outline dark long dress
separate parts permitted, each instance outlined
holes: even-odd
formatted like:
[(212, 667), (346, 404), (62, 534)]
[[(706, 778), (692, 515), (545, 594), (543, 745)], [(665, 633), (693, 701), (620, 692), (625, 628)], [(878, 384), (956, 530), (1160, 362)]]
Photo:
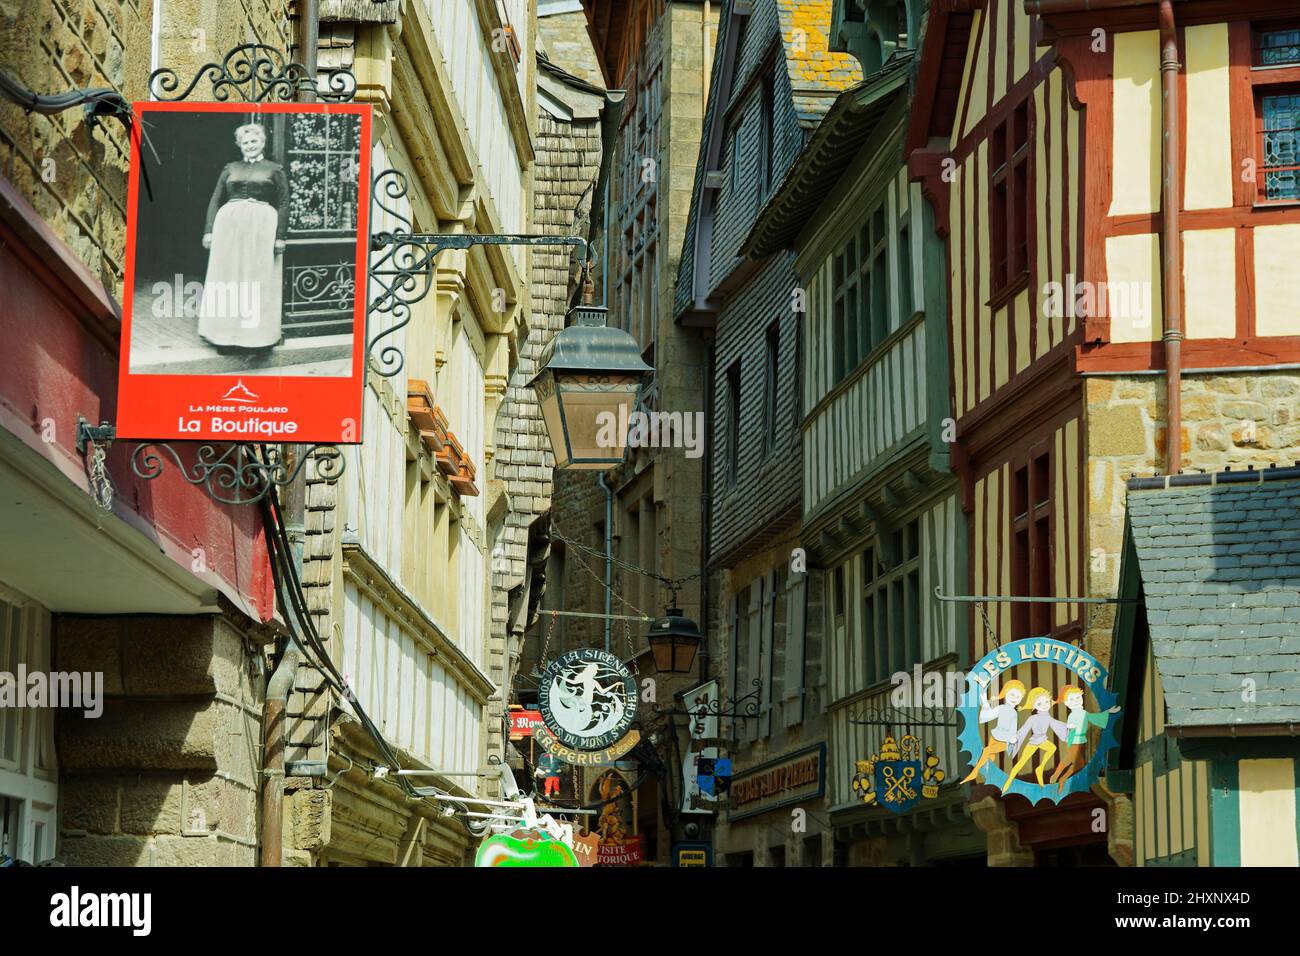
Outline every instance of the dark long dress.
[(225, 165), (208, 204), (205, 232), (212, 235), (198, 330), (201, 337), (215, 345), (226, 347), (263, 348), (275, 345), (281, 337), (282, 267), (273, 245), (286, 236), (289, 186), (281, 165), (263, 159), (252, 162), (241, 160)]

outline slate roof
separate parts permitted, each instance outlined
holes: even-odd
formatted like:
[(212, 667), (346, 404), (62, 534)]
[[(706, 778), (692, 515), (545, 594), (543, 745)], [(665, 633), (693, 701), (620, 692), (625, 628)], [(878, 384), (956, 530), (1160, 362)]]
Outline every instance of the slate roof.
[(840, 91), (862, 80), (863, 76), (859, 61), (849, 53), (830, 51), (829, 34), (833, 0), (777, 0), (777, 10), (785, 53), (785, 62), (793, 93), (794, 108), (800, 124), (808, 128), (814, 128), (827, 111)]
[[(1175, 726), (1240, 726), (1300, 722), (1300, 467), (1262, 471), (1130, 480), (1128, 493), (1125, 567), (1121, 570), (1121, 594), (1135, 569), (1140, 574), (1153, 655), (1164, 690), (1168, 724)], [(1255, 701), (1242, 701), (1246, 678), (1254, 680)], [(1135, 555), (1137, 569), (1128, 566)]]
[[(841, 91), (863, 80), (860, 63), (851, 54), (829, 51), (829, 37), (833, 0), (756, 0), (762, 3), (775, 3), (796, 123), (806, 132), (817, 127)], [(694, 279), (696, 239), (702, 194), (713, 124), (727, 112), (729, 93), (722, 90), (720, 81), (727, 64), (723, 63), (730, 28), (732, 0), (728, 1), (720, 16), (713, 65), (692, 192), (674, 297), (674, 316), (679, 318), (692, 307), (695, 298)]]

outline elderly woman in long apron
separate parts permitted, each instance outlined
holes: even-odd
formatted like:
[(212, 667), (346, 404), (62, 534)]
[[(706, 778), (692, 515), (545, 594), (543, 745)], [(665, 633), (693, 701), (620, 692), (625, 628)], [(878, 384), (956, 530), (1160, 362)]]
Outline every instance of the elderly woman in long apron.
[(236, 128), (235, 138), (243, 158), (224, 166), (208, 205), (203, 246), (210, 251), (198, 328), (199, 336), (223, 352), (270, 349), (281, 341), (282, 259), (287, 224), (288, 186), (283, 167), (263, 157), (267, 138), (263, 126), (253, 123)]

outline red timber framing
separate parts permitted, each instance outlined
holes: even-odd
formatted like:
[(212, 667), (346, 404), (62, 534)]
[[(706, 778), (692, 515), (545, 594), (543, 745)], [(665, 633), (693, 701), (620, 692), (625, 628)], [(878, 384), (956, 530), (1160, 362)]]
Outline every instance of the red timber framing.
[[(1289, 25), (1295, 22), (1295, 0), (1258, 0), (1232, 3), (1185, 0), (1174, 5), (1181, 61), (1185, 62), (1187, 26), (1226, 22), (1228, 27), (1231, 146), (1234, 175), (1233, 206), (1219, 209), (1181, 209), (1181, 231), (1227, 228), (1236, 230), (1236, 296), (1235, 335), (1230, 338), (1185, 338), (1182, 343), (1183, 371), (1300, 363), (1300, 336), (1257, 336), (1255, 325), (1255, 259), (1253, 228), (1300, 222), (1300, 203), (1259, 203), (1256, 182), (1241, 173), (1250, 166), (1262, 166), (1256, 98), (1262, 88), (1300, 89), (1300, 67), (1254, 69), (1253, 28), (1263, 24)], [(1043, 26), (1044, 39), (1054, 44), (1063, 67), (1074, 76), (1074, 92), (1085, 113), (1088, 148), (1085, 153), (1081, 279), (1098, 288), (1109, 279), (1104, 248), (1109, 237), (1160, 233), (1164, 225), (1162, 213), (1111, 216), (1113, 123), (1112, 85), (1114, 45), (1094, 51), (1094, 30), (1117, 32), (1157, 29), (1156, 5), (1140, 7), (1046, 16)], [(1109, 318), (1089, 319), (1076, 346), (1073, 365), (1078, 372), (1117, 373), (1164, 369), (1164, 350), (1162, 341), (1110, 343)], [(1185, 169), (1188, 143), (1186, 77), (1185, 68), (1178, 76), (1182, 154), (1179, 161)]]

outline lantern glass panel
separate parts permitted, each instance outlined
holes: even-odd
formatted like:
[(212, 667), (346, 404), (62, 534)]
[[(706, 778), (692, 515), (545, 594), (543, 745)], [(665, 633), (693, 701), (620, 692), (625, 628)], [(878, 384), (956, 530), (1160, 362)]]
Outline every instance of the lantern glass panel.
[[(556, 374), (562, 430), (567, 446), (569, 468), (606, 468), (622, 461), (627, 442), (628, 423), (639, 385), (639, 376), (561, 372)], [(543, 413), (554, 443), (556, 433), (551, 417), (546, 415), (546, 404), (543, 400)]]

